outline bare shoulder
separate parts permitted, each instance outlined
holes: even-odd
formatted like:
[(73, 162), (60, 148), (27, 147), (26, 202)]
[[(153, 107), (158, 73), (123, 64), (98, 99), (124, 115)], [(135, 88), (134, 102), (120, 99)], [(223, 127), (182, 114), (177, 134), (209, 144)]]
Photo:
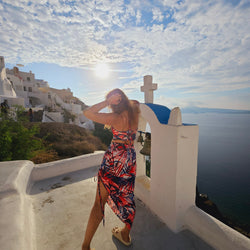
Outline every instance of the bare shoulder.
[(136, 100), (130, 100), (133, 105), (139, 105), (140, 103)]
[(133, 109), (139, 113), (140, 111), (140, 103), (136, 100), (130, 100), (131, 102), (131, 106), (132, 104)]

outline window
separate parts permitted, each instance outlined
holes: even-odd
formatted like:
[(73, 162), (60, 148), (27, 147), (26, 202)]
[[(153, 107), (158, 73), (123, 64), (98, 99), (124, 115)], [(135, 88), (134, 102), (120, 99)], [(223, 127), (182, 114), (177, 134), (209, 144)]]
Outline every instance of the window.
[(24, 91), (27, 91), (25, 85), (23, 88)]
[(28, 92), (32, 92), (32, 87), (28, 87)]
[(27, 77), (27, 81), (30, 81), (30, 77)]

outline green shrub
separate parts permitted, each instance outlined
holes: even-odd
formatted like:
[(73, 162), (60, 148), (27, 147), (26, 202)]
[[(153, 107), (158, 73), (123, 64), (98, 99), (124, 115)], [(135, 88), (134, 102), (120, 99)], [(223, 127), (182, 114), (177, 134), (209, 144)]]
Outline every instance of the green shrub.
[(24, 122), (28, 121), (28, 116), (27, 112), (26, 112), (24, 107), (19, 105), (13, 105), (12, 108), (14, 112), (16, 115), (16, 121), (20, 122)]
[(57, 152), (59, 156), (64, 157), (72, 157), (89, 153), (93, 153), (94, 152), (96, 148), (94, 144), (89, 143), (85, 141), (79, 142), (78, 143), (77, 141), (70, 144), (60, 143), (56, 143), (52, 145), (53, 149)]
[[(107, 146), (99, 138), (95, 136), (89, 131), (76, 125), (61, 123), (55, 123), (23, 122), (11, 120), (7, 120), (0, 121), (0, 161), (13, 160), (31, 160), (35, 163), (42, 163), (72, 157), (89, 153), (92, 153), (97, 150), (106, 150)], [(108, 131), (105, 129), (104, 133)]]
[(0, 122), (0, 161), (7, 161), (12, 159), (12, 154), (11, 150), (12, 146), (12, 137), (10, 131), (8, 131), (8, 127), (6, 123), (4, 125), (4, 122)]
[(69, 110), (63, 109), (64, 121), (64, 123), (69, 123), (70, 120), (73, 121), (75, 120), (76, 116), (68, 111)]
[(100, 138), (100, 139), (105, 145), (109, 146), (111, 141), (113, 137), (113, 136), (112, 132), (108, 129), (105, 129), (103, 124), (97, 123), (95, 123), (95, 130), (93, 131), (93, 135), (99, 138)]
[(35, 154), (35, 151), (45, 148), (41, 139), (35, 137), (35, 134), (39, 133), (39, 129), (36, 125), (29, 129), (23, 126), (23, 123), (20, 121), (15, 121), (12, 119), (4, 119), (0, 121), (0, 161), (17, 160), (24, 160), (32, 158)]

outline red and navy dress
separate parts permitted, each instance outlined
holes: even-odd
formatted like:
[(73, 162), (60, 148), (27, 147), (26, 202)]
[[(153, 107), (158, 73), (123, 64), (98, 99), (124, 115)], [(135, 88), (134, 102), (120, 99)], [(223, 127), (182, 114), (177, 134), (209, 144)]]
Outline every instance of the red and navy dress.
[[(135, 213), (134, 190), (135, 179), (136, 175), (136, 153), (134, 147), (133, 142), (136, 136), (136, 130), (120, 131), (112, 128), (113, 138), (115, 140), (122, 140), (127, 142), (123, 143), (111, 142), (111, 143), (107, 151), (105, 152), (101, 166), (98, 173), (98, 189), (101, 181), (108, 192), (109, 196), (107, 202), (111, 208), (114, 212), (126, 226), (130, 229), (132, 225), (134, 219)], [(103, 217), (104, 215), (104, 208), (102, 207)], [(99, 196), (101, 201), (100, 190), (99, 190)]]

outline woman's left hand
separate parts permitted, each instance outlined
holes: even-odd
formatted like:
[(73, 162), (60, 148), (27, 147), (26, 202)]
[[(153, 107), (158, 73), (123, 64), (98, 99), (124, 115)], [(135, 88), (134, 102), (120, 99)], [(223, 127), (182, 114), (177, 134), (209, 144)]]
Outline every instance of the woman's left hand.
[(107, 99), (108, 104), (111, 105), (116, 105), (120, 103), (121, 101), (121, 95), (119, 94), (115, 94), (111, 96)]

